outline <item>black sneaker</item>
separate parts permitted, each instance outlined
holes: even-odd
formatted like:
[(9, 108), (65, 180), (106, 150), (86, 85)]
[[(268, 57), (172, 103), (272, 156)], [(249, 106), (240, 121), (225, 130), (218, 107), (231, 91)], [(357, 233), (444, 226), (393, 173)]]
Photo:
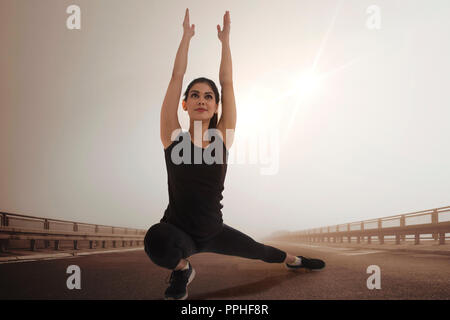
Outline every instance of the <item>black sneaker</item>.
[(311, 270), (316, 271), (323, 269), (325, 266), (325, 262), (319, 259), (315, 259), (307, 258), (302, 256), (298, 256), (301, 260), (301, 264), (299, 265), (290, 265), (286, 263), (286, 267), (290, 270), (301, 269), (307, 269)]
[(195, 271), (190, 262), (189, 263), (189, 269), (185, 270), (172, 271), (169, 282), (167, 283), (171, 283), (165, 292), (165, 300), (184, 300), (188, 297), (187, 286), (195, 277)]

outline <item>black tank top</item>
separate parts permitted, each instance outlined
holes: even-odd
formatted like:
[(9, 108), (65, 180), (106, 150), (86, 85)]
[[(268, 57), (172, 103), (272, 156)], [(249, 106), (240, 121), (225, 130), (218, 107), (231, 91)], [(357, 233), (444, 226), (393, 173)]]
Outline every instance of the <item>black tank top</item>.
[(198, 241), (207, 241), (216, 235), (222, 230), (223, 222), (221, 210), (223, 206), (220, 201), (224, 199), (222, 195), (227, 168), (228, 152), (221, 138), (216, 135), (212, 135), (210, 144), (205, 148), (201, 148), (192, 142), (189, 131), (181, 131), (173, 142), (164, 150), (168, 179), (169, 203), (160, 221), (173, 224), (181, 229)]

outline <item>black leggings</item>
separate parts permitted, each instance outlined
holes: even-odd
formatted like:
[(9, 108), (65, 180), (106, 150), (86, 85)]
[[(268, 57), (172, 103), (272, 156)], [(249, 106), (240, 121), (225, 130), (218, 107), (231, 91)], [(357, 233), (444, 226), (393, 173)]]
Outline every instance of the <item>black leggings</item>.
[(221, 254), (261, 260), (270, 263), (282, 263), (286, 258), (286, 253), (276, 248), (259, 243), (243, 233), (223, 223), (223, 230), (216, 236), (210, 240), (205, 242), (198, 242), (181, 229), (169, 223), (161, 222), (150, 227), (146, 234), (144, 242), (146, 253), (155, 264), (168, 269), (175, 269), (181, 259), (185, 259), (196, 253), (205, 252), (211, 252)]

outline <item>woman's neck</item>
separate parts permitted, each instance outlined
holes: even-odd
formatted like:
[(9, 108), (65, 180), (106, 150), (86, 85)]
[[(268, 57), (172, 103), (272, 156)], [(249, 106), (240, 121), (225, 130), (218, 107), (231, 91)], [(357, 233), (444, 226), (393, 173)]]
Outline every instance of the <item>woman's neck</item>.
[(209, 120), (202, 121), (200, 120), (196, 120), (194, 121), (190, 121), (189, 134), (190, 132), (191, 141), (198, 146), (202, 146), (203, 147), (208, 146), (210, 142), (207, 140), (203, 139), (207, 130), (208, 130), (209, 124)]

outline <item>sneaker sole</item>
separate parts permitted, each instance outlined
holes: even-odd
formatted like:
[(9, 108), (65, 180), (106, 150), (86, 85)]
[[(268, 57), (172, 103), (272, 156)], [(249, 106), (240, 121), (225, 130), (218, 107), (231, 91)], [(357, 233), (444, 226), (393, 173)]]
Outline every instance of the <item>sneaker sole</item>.
[(188, 292), (187, 287), (192, 281), (195, 277), (196, 273), (195, 274), (195, 270), (193, 267), (192, 272), (188, 280), (188, 282), (186, 286), (186, 294), (182, 297), (177, 299), (175, 298), (169, 297), (165, 297), (165, 300), (183, 300), (187, 299), (188, 295)]

